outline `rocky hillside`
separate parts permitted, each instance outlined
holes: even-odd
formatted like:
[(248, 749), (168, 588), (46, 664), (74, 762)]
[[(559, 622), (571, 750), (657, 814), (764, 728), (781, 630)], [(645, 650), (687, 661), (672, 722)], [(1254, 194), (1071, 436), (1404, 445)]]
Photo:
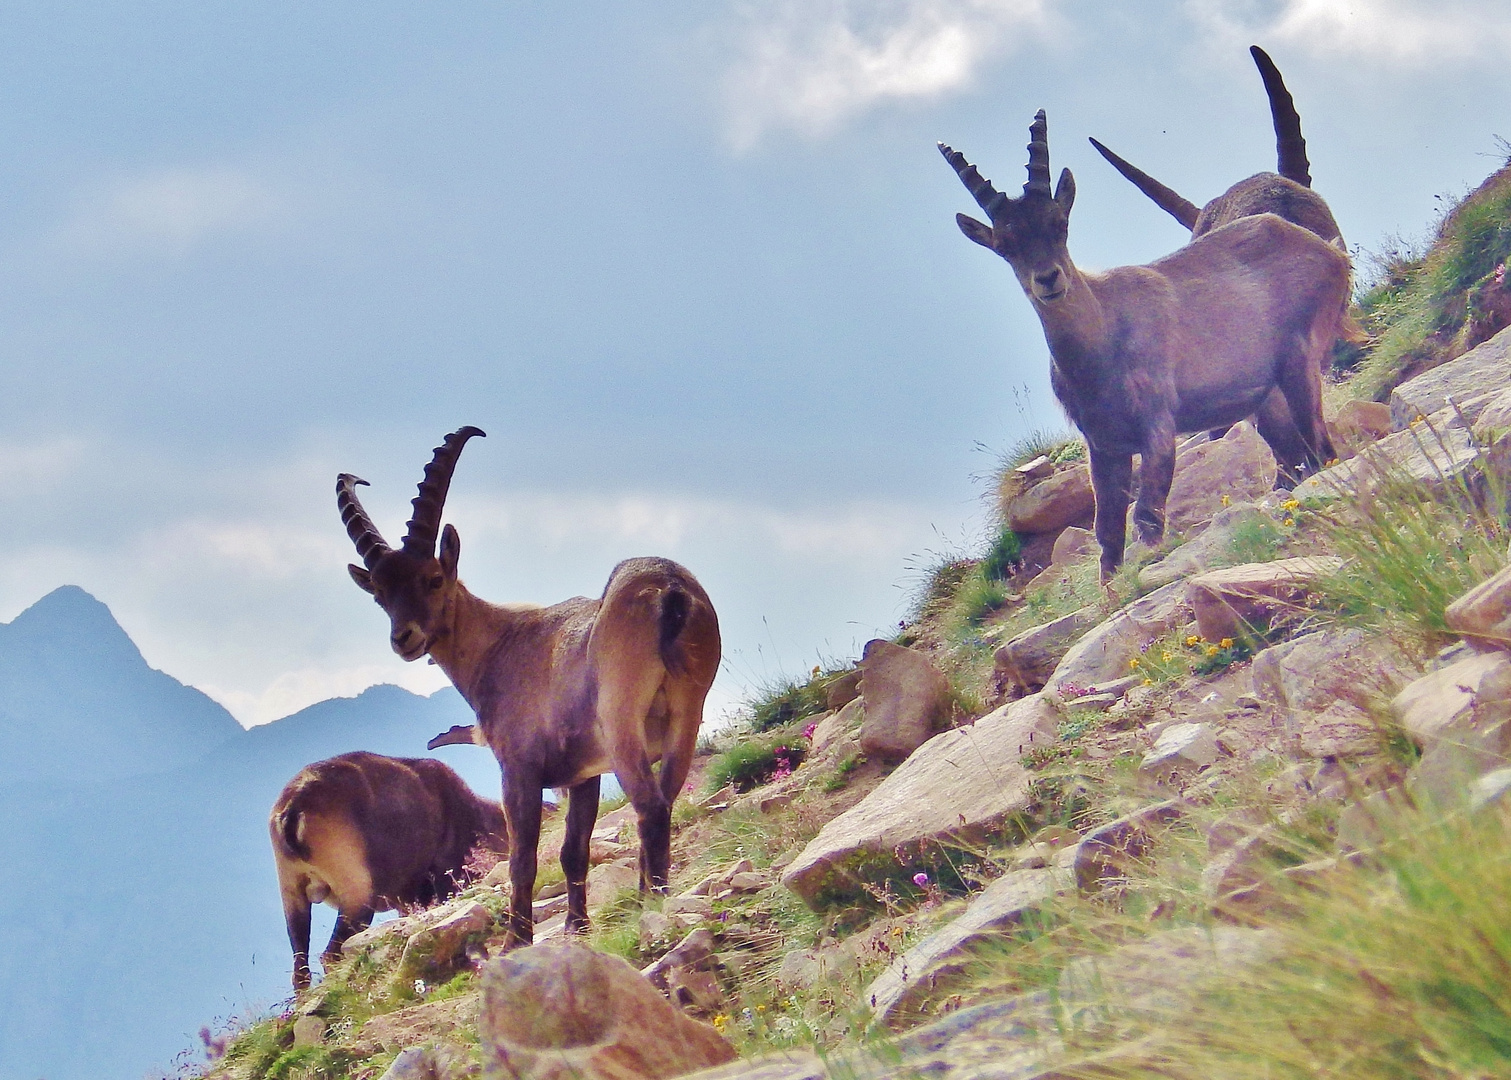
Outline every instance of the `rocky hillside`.
[[(953, 1077), (1490, 1077), (1511, 1072), (1511, 617), (1506, 490), (1511, 481), (1511, 329), (1493, 326), (1495, 304), (1472, 300), (1478, 345), (1445, 362), (1354, 401), (1340, 383), (1330, 418), (1344, 459), (1289, 492), (1274, 490), (1275, 460), (1248, 424), (1180, 447), (1166, 544), (1137, 550), (1110, 586), (1097, 584), (1088, 474), (1073, 441), (1042, 440), (1003, 466), (999, 488), (1002, 531), (985, 558), (942, 561), (895, 641), (872, 641), (858, 662), (774, 689), (753, 705), (749, 727), (705, 745), (689, 795), (677, 805), (672, 896), (643, 902), (636, 893), (633, 818), (607, 807), (594, 834), (590, 936), (563, 943), (558, 823), (543, 839), (535, 948), (500, 955), (500, 919), (508, 894), (497, 870), (454, 902), (388, 922), (353, 938), (325, 979), (278, 1014), (234, 1034), (205, 1033), (213, 1063), (184, 1073), (233, 1078), (674, 1077), (807, 1078), (922, 1074)], [(1503, 281), (1503, 260), (1459, 289), (1489, 296)], [(1511, 230), (1470, 203), (1496, 243)]]

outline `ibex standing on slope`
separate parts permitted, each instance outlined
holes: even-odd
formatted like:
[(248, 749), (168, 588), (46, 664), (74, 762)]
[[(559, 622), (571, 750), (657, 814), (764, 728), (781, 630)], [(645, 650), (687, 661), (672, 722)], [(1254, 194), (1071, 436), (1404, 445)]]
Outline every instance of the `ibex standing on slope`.
[[(1065, 169), (1051, 194), (1046, 114), (1040, 109), (1030, 129), (1028, 181), (1017, 200), (998, 192), (962, 155), (941, 143), (939, 149), (992, 221), (990, 225), (960, 214), (956, 221), (967, 238), (996, 252), (1010, 264), (1043, 325), (1051, 355), (1051, 386), (1089, 446), (1102, 577), (1109, 578), (1123, 560), (1133, 454), (1142, 454), (1139, 495), (1133, 518), (1141, 540), (1154, 545), (1163, 537), (1165, 502), (1173, 479), (1175, 434), (1229, 424), (1257, 412), (1259, 429), (1281, 460), (1304, 460), (1314, 468), (1334, 453), (1321, 416), (1320, 365), (1336, 338), (1348, 298), (1350, 269), (1346, 254), (1303, 229), (1268, 214), (1238, 220), (1147, 266), (1117, 268), (1101, 275), (1082, 274), (1067, 253), (1068, 219), (1076, 191), (1072, 174)], [(1288, 404), (1288, 412), (1277, 416), (1271, 401)]]
[(472, 426), (448, 435), (427, 466), (401, 548), (389, 549), (354, 494), (360, 479), (343, 473), (337, 479), (337, 506), (365, 567), (349, 566), (352, 577), (391, 616), (391, 647), (408, 662), (429, 654), (474, 709), (481, 734), (502, 766), (504, 806), (511, 834), (510, 875), (513, 889), (509, 943), (529, 943), (533, 937), (532, 906), (544, 787), (568, 787), (570, 792), (561, 860), (568, 887), (568, 930), (579, 931), (587, 926), (586, 893), (590, 835), (598, 810), (600, 774), (613, 770), (638, 815), (641, 890), (664, 890), (668, 879), (671, 807), (689, 772), (704, 702), (721, 660), (718, 620), (707, 595), (689, 571), (666, 559), (638, 558), (617, 565), (600, 599), (575, 598), (549, 607), (490, 604), (472, 595), (458, 579), (459, 536), (448, 523), (436, 544), (443, 505), (458, 456), (469, 438), (484, 434)]
[(502, 854), (508, 847), (507, 827), (500, 805), (477, 797), (455, 772), (437, 760), (398, 758), (357, 751), (305, 766), (283, 789), (270, 812), (269, 829), (293, 958), (293, 987), (300, 991), (310, 984), (309, 955), (312, 904), (325, 902), (337, 907), (338, 917), (321, 959), (328, 968), (350, 935), (366, 928), (377, 911), (443, 900), (468, 880), (468, 856), (479, 844)]

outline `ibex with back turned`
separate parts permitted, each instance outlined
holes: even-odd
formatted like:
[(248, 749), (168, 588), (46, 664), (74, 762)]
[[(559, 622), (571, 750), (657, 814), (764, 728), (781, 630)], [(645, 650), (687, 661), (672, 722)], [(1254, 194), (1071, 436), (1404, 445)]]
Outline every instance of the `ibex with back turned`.
[(1193, 239), (1246, 216), (1272, 212), (1345, 250), (1341, 232), (1325, 200), (1311, 188), (1310, 167), (1298, 113), (1276, 65), (1257, 44), (1249, 49), (1261, 76), (1269, 100), (1277, 149), (1277, 171), (1262, 172), (1240, 181), (1200, 208), (1118, 156), (1094, 138), (1089, 140), (1096, 150), (1147, 196), (1189, 230)]
[[(1265, 51), (1255, 44), (1249, 50), (1259, 71), (1268, 98), (1276, 141), (1277, 171), (1262, 172), (1241, 180), (1199, 210), (1194, 204), (1129, 163), (1092, 137), (1092, 146), (1139, 190), (1191, 231), (1192, 240), (1245, 216), (1274, 213), (1346, 251), (1340, 230), (1325, 200), (1312, 189), (1310, 169), (1300, 118), (1279, 69)], [(1302, 478), (1298, 461), (1282, 461), (1279, 483), (1287, 488)], [(1340, 335), (1356, 345), (1368, 339), (1350, 316), (1345, 318)], [(1277, 417), (1285, 405), (1275, 390), (1267, 407)], [(1214, 440), (1225, 434), (1222, 428), (1210, 432)]]
[(569, 795), (561, 862), (568, 883), (568, 930), (579, 931), (587, 926), (586, 893), (590, 835), (597, 813), (601, 774), (613, 770), (638, 815), (641, 890), (664, 891), (669, 871), (671, 807), (689, 772), (705, 699), (719, 666), (721, 645), (717, 617), (704, 589), (686, 569), (666, 559), (638, 558), (619, 563), (598, 600), (579, 597), (547, 607), (489, 604), (470, 593), (457, 577), (459, 538), (454, 526), (446, 525), (436, 544), (443, 505), (458, 455), (478, 429), (466, 426), (446, 437), (425, 470), (404, 541), (397, 550), (388, 547), (355, 496), (359, 478), (343, 473), (337, 479), (338, 509), (365, 566), (349, 566), (351, 576), (390, 615), (392, 648), (408, 662), (429, 654), (476, 712), (478, 731), (502, 766), (505, 811), (511, 835), (510, 876), (513, 890), (508, 943), (529, 943), (533, 937), (532, 905), (544, 787), (568, 787)]
[[(1050, 350), (1052, 389), (1089, 447), (1102, 578), (1106, 581), (1123, 561), (1133, 454), (1143, 455), (1134, 521), (1141, 541), (1154, 545), (1163, 537), (1165, 504), (1173, 477), (1175, 434), (1233, 423), (1257, 411), (1259, 430), (1281, 458), (1299, 453), (1313, 468), (1334, 454), (1321, 416), (1321, 364), (1338, 333), (1349, 291), (1350, 263), (1341, 250), (1272, 214), (1242, 218), (1149, 265), (1117, 268), (1100, 275), (1080, 272), (1067, 253), (1068, 220), (1075, 194), (1074, 179), (1067, 168), (1051, 193), (1046, 115), (1040, 109), (1030, 129), (1028, 181), (1017, 200), (998, 192), (961, 154), (941, 143), (938, 148), (991, 220), (989, 225), (962, 214), (955, 219), (967, 238), (996, 252), (1009, 263), (1043, 326)], [(1276, 416), (1273, 400), (1289, 405), (1287, 414)]]
[(293, 986), (297, 992), (310, 984), (309, 955), (312, 904), (325, 902), (337, 907), (337, 920), (321, 959), (328, 969), (350, 935), (366, 928), (377, 911), (444, 900), (470, 879), (469, 856), (480, 845), (502, 855), (508, 848), (507, 828), (500, 804), (478, 798), (455, 772), (439, 760), (390, 757), (357, 751), (307, 765), (283, 789), (270, 812), (269, 829), (293, 959)]

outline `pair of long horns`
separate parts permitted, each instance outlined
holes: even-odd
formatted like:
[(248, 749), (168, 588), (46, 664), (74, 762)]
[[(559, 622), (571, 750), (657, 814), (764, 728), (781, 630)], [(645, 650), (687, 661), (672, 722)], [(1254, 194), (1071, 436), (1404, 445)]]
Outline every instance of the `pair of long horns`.
[[(426, 467), (415, 498), (412, 502), (413, 514), (407, 525), (402, 547), (408, 553), (422, 557), (434, 556), (440, 521), (451, 478), (462, 449), (471, 437), (486, 437), (483, 431), (473, 426), (465, 426), (446, 436)], [(358, 499), (355, 488), (368, 483), (348, 472), (337, 477), (337, 504), (344, 525), (366, 567), (371, 570), (382, 557), (391, 551)]]
[[(952, 167), (980, 206), (994, 221), (1009, 197), (999, 191), (959, 152), (942, 142), (937, 144), (941, 153)], [(1052, 197), (1047, 136), (1047, 122), (1045, 110), (1039, 109), (1030, 128), (1028, 178), (1023, 189), (1024, 195), (1035, 194)]]
[[(1302, 135), (1299, 113), (1276, 65), (1263, 49), (1255, 45), (1249, 49), (1258, 69), (1269, 100), (1277, 149), (1277, 173), (1305, 187), (1312, 186), (1305, 140)], [(1107, 161), (1149, 198), (1188, 229), (1194, 227), (1200, 212), (1198, 207), (1092, 138), (1090, 142)]]

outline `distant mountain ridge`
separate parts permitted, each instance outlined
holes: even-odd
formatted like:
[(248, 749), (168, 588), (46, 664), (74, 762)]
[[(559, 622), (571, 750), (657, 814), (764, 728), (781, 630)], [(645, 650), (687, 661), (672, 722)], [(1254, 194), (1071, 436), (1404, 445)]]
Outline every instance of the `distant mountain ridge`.
[[(449, 687), (427, 698), (384, 684), (354, 697), (324, 701), (270, 724), (244, 731), (229, 713), (206, 695), (150, 667), (105, 605), (74, 585), (54, 590), (0, 629), (0, 922), (6, 929), (0, 984), (0, 1080), (138, 1080), (193, 1044), (198, 1028), (215, 1017), (275, 1003), (288, 994), (289, 956), (266, 831), (266, 814), (282, 785), (305, 763), (361, 748), (401, 756), (425, 756), (428, 737), (473, 717), (461, 696)], [(431, 754), (452, 764), (482, 794), (497, 798), (499, 769), (487, 751), (461, 745)]]
[(229, 712), (206, 695), (149, 666), (106, 606), (77, 586), (64, 586), (51, 592), (7, 624), (0, 624), (0, 779), (0, 783), (48, 781), (80, 786), (181, 767), (245, 733)]

